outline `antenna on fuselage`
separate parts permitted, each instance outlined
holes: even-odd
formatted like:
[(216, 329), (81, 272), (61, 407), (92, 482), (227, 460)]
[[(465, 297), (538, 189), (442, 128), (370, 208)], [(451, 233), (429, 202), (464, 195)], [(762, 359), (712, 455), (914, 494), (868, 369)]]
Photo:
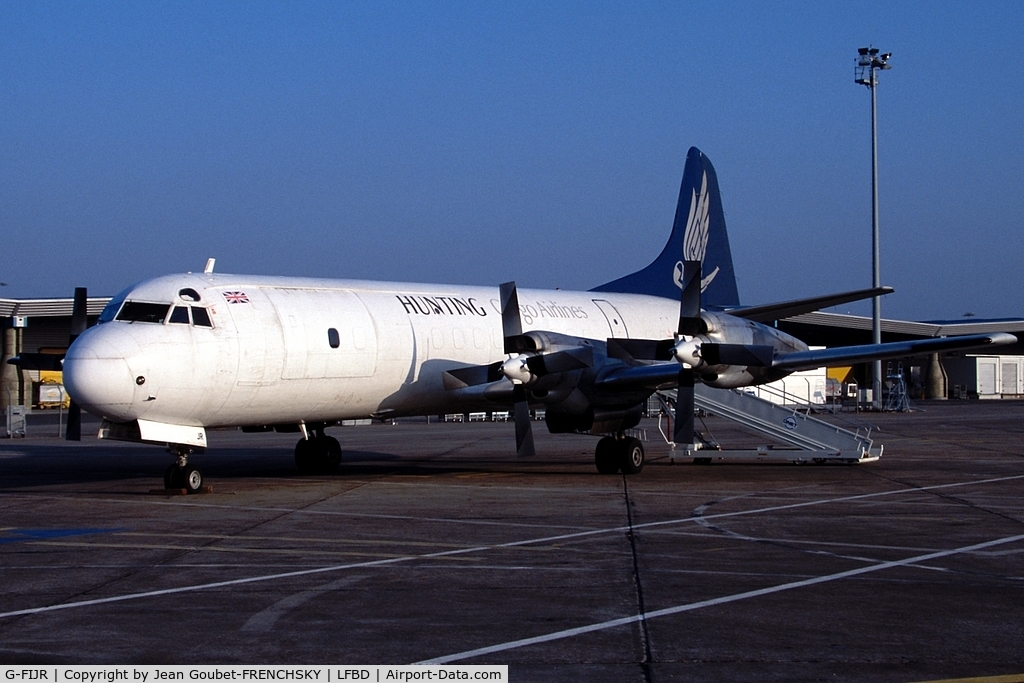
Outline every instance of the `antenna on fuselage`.
[(214, 270), (216, 259), (211, 257), (207, 259), (206, 265), (204, 269), (204, 274), (212, 274)]

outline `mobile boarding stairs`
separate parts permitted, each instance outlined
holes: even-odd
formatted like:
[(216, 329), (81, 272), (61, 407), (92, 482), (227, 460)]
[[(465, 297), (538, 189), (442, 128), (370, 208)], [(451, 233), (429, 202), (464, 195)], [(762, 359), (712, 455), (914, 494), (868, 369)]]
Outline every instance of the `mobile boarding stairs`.
[[(695, 388), (695, 405), (699, 408), (788, 445), (784, 447), (766, 445), (744, 450), (724, 450), (717, 444), (710, 442), (687, 444), (674, 444), (659, 421), (659, 429), (670, 447), (670, 459), (673, 463), (688, 458), (697, 463), (710, 463), (713, 459), (728, 458), (777, 458), (799, 463), (810, 462), (821, 464), (830, 461), (853, 464), (877, 461), (882, 454), (883, 446), (874, 447), (869, 428), (851, 431), (810, 416), (810, 406), (789, 407), (737, 390), (715, 389), (698, 384)], [(662, 415), (674, 415), (674, 392), (656, 394), (662, 406)]]

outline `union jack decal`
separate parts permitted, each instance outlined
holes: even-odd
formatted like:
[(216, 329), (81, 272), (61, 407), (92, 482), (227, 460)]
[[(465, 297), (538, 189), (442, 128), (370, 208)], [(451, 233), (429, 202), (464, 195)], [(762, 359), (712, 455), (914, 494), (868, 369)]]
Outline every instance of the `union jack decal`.
[(249, 299), (245, 293), (240, 291), (234, 291), (230, 292), (224, 292), (223, 295), (226, 300), (229, 304), (238, 304), (249, 303)]

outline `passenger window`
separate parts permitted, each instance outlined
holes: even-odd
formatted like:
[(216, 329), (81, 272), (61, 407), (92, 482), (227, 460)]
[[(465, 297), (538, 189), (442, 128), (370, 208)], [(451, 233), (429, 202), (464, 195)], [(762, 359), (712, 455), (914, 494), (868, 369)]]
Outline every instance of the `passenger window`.
[(337, 349), (340, 345), (340, 338), (338, 330), (334, 328), (328, 328), (328, 337), (329, 345), (333, 348)]
[(206, 308), (192, 306), (191, 308), (193, 323), (196, 326), (213, 327), (211, 320)]
[(168, 323), (178, 323), (187, 324), (190, 322), (187, 307), (181, 306), (175, 306), (171, 314)]
[(168, 311), (170, 308), (170, 304), (151, 303), (127, 301), (121, 308), (116, 317), (117, 321), (159, 323), (163, 323)]

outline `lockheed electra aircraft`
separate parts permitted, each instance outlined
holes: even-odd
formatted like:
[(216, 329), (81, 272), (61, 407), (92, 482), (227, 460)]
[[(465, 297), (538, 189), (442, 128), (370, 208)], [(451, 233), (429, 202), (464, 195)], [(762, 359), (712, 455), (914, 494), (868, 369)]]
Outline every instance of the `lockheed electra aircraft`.
[(517, 289), (514, 284), (471, 286), (235, 275), (206, 272), (156, 277), (128, 288), (112, 299), (96, 324), (75, 338), (63, 362), (64, 381), (72, 398), (83, 409), (103, 419), (99, 437), (168, 445), (176, 460), (165, 472), (165, 486), (199, 491), (203, 477), (187, 457), (206, 448), (208, 427), (300, 432), (294, 460), (303, 472), (331, 472), (342, 462), (342, 446), (324, 430), (347, 419), (513, 410), (518, 454), (532, 456), (531, 410), (543, 409), (549, 432), (599, 434), (595, 457), (599, 472), (637, 474), (645, 464), (643, 444), (626, 433), (639, 423), (645, 402), (657, 390), (678, 389), (674, 440), (693, 444), (693, 388), (695, 381), (726, 390), (774, 381), (798, 369), (1017, 341), (1006, 333), (815, 350), (764, 322), (889, 292), (886, 287), (764, 306), (740, 307), (716, 175), (707, 157), (692, 147), (687, 157), (672, 233), (661, 255), (642, 270), (589, 291)]

